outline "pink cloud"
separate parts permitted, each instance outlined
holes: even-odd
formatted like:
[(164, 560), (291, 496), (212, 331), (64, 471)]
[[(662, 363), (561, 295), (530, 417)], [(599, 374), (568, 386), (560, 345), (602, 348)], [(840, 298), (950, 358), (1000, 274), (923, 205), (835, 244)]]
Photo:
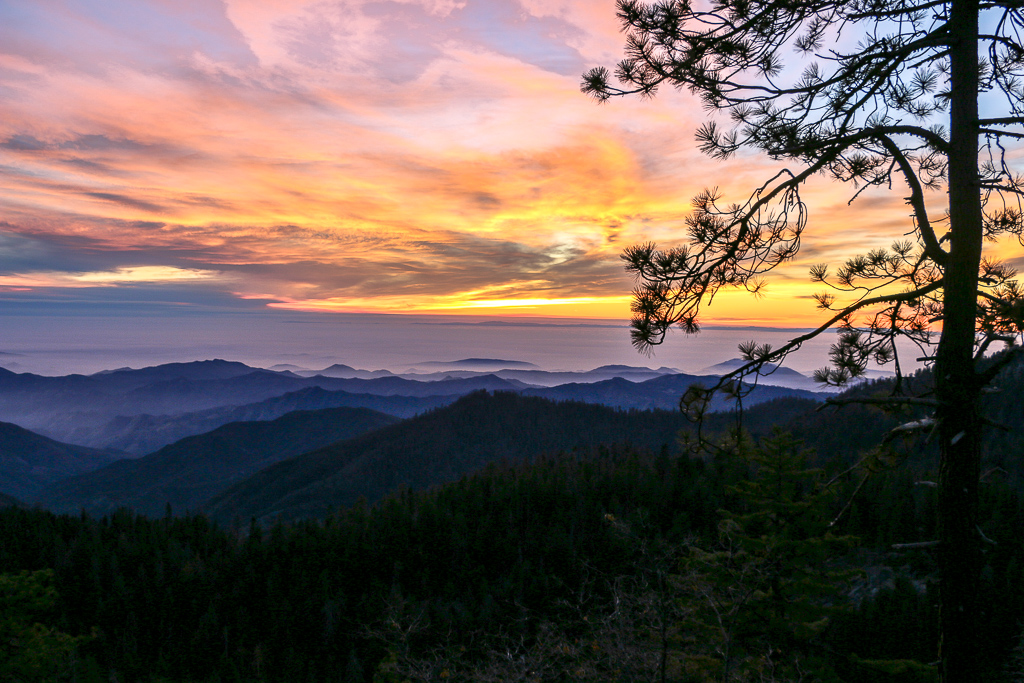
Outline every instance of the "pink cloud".
[[(414, 0), (388, 4), (366, 0), (188, 0), (110, 0), (85, 13), (81, 6), (56, 2), (36, 5), (15, 22), (0, 8), (0, 197), (10, 233), (90, 239), (90, 259), (103, 250), (153, 260), (128, 264), (232, 271), (232, 292), (288, 301), (394, 296), (455, 297), (489, 288), (526, 299), (578, 300), (629, 294), (617, 255), (628, 244), (653, 239), (669, 244), (681, 236), (691, 197), (707, 184), (718, 185), (728, 200), (741, 201), (769, 174), (770, 165), (753, 156), (718, 164), (697, 152), (691, 131), (707, 114), (685, 93), (666, 91), (653, 101), (619, 100), (600, 106), (578, 93), (580, 71), (619, 58), (622, 40), (611, 0), (490, 1)], [(824, 182), (808, 189), (812, 219), (803, 256), (779, 276), (782, 283), (804, 282), (809, 262), (846, 256), (849, 244), (891, 239), (906, 229), (900, 192), (846, 206), (847, 191)], [(97, 273), (117, 269), (106, 261)]]

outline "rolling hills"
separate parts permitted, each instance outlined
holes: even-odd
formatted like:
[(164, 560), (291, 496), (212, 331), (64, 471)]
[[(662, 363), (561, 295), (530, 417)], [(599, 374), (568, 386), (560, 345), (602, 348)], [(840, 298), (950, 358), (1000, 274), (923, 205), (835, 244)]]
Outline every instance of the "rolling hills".
[(287, 458), (370, 431), (395, 424), (398, 418), (362, 408), (332, 408), (316, 411), (295, 411), (271, 421), (237, 422), (224, 425), (208, 433), (183, 439), (141, 458), (119, 461), (85, 474), (65, 479), (38, 493), (33, 500), (54, 511), (74, 513), (83, 510), (94, 515), (106, 514), (120, 507), (127, 507), (151, 516), (163, 514), (167, 505), (180, 512), (196, 509), (211, 496), (261, 469)]
[[(112, 448), (141, 456), (183, 437), (202, 433), (232, 421), (276, 418), (291, 410), (333, 407), (365, 407), (405, 418), (451, 402), (457, 397), (477, 390), (522, 392), (533, 396), (598, 403), (615, 407), (676, 409), (679, 395), (693, 382), (713, 383), (716, 378), (675, 373), (666, 367), (656, 370), (630, 366), (603, 366), (584, 373), (556, 373), (531, 369), (498, 370), (498, 374), (463, 371), (404, 377), (390, 374), (367, 377), (300, 376), (290, 370), (270, 371), (220, 359), (185, 363), (174, 363), (136, 370), (123, 369), (82, 376), (48, 377), (0, 370), (0, 418), (61, 442), (99, 448)], [(811, 392), (761, 385), (747, 399), (748, 406), (780, 396), (818, 397)]]
[(458, 396), (477, 390), (517, 390), (524, 384), (491, 376), (479, 376), (429, 382), (419, 382), (392, 376), (369, 379), (349, 379), (326, 377), (300, 377), (290, 372), (274, 372), (223, 360), (209, 360), (189, 363), (176, 363), (135, 370), (124, 369), (87, 376), (79, 375), (51, 377), (0, 370), (0, 420), (11, 422), (59, 441), (107, 446), (94, 438), (97, 433), (109, 433), (108, 425), (117, 418), (144, 415), (173, 415), (254, 403), (311, 387), (335, 391), (383, 396)]
[(104, 423), (90, 427), (82, 426), (74, 433), (75, 442), (87, 445), (101, 444), (136, 455), (144, 455), (183, 438), (204, 433), (231, 422), (274, 420), (290, 412), (300, 410), (319, 410), (329, 408), (364, 408), (401, 418), (411, 417), (430, 409), (446, 405), (457, 399), (459, 395), (422, 396), (385, 396), (370, 394), (356, 394), (345, 391), (330, 391), (314, 386), (245, 405), (232, 405), (170, 415), (149, 415), (118, 416)]
[(0, 491), (25, 501), (43, 488), (68, 477), (84, 473), (111, 463), (124, 457), (124, 453), (90, 448), (61, 443), (12, 424), (0, 422)]
[(555, 451), (628, 441), (634, 446), (658, 449), (673, 444), (685, 420), (679, 413), (664, 411), (623, 411), (597, 405), (572, 402), (558, 402), (503, 392), (474, 392), (448, 406), (365, 435), (316, 450), (268, 467), (213, 498), (203, 509), (220, 520), (243, 519), (321, 517), (334, 508), (351, 505), (361, 496), (372, 503), (402, 485), (420, 489), (448, 482), (497, 460), (517, 460)]

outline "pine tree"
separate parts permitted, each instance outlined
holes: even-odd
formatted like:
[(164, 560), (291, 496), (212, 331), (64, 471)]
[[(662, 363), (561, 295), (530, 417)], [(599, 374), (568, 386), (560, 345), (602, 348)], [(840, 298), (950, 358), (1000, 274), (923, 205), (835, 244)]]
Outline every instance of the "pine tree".
[[(713, 680), (727, 682), (737, 680), (802, 680), (801, 676), (813, 671), (816, 681), (837, 681), (820, 640), (832, 614), (847, 607), (846, 591), (857, 574), (838, 562), (857, 541), (852, 537), (835, 534), (828, 524), (837, 496), (818, 469), (808, 466), (809, 451), (788, 435), (776, 432), (755, 446), (746, 438), (733, 439), (717, 457), (735, 460), (749, 468), (750, 476), (728, 487), (735, 503), (722, 512), (717, 545), (706, 547), (694, 544), (683, 564), (680, 577), (683, 600), (694, 599), (694, 610), (685, 625), (694, 646), (690, 670), (714, 675)], [(710, 654), (699, 645), (713, 645)]]
[[(686, 245), (663, 250), (650, 243), (629, 248), (622, 257), (639, 282), (634, 297), (633, 342), (647, 352), (676, 324), (689, 333), (698, 331), (701, 310), (721, 288), (740, 287), (757, 294), (764, 285), (763, 275), (796, 256), (810, 215), (799, 190), (810, 177), (821, 174), (856, 187), (854, 198), (866, 188), (906, 188), (912, 221), (891, 247), (853, 256), (833, 274), (825, 264), (812, 267), (811, 278), (826, 288), (816, 298), (826, 317), (820, 327), (776, 349), (755, 342), (740, 347), (748, 364), (723, 379), (718, 389), (764, 370), (809, 339), (837, 325), (843, 331), (832, 350), (832, 366), (817, 373), (820, 381), (839, 385), (863, 374), (870, 360), (900, 363), (896, 339), (907, 338), (924, 348), (933, 344), (932, 325), (942, 322), (936, 345), (922, 354), (934, 362), (934, 392), (907, 397), (899, 380), (894, 396), (874, 399), (877, 403), (926, 405), (933, 414), (905, 429), (935, 429), (940, 446), (938, 551), (941, 579), (941, 676), (946, 683), (978, 680), (983, 667), (977, 635), (981, 541), (977, 526), (983, 388), (1017, 355), (1024, 318), (1024, 292), (1011, 268), (983, 255), (983, 240), (1024, 234), (1024, 181), (1015, 169), (1019, 157), (1011, 145), (1024, 137), (1024, 7), (1016, 0), (853, 0), (849, 1), (765, 0), (662, 1), (653, 4), (619, 0), (618, 13), (627, 34), (626, 55), (616, 69), (617, 87), (603, 66), (585, 74), (582, 89), (600, 100), (632, 93), (651, 97), (662, 84), (692, 90), (712, 112), (728, 113), (733, 127), (724, 131), (713, 118), (696, 130), (703, 151), (722, 160), (749, 146), (795, 168), (782, 168), (740, 204), (726, 205), (714, 189), (699, 194), (689, 220)], [(980, 365), (986, 352), (999, 342), (1013, 346), (999, 362)], [(794, 58), (803, 65), (799, 76), (787, 83)], [(852, 35), (859, 39), (854, 48), (837, 41)], [(935, 210), (943, 189), (948, 206)]]

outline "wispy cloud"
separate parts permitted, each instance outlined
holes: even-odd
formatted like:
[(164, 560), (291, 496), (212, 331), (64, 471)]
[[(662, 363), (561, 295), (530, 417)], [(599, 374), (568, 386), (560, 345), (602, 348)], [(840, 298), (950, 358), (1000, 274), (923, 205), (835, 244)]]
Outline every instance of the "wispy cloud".
[(139, 267), (124, 267), (109, 271), (97, 271), (78, 273), (51, 271), (36, 271), (31, 273), (0, 275), (0, 288), (7, 290), (27, 290), (41, 288), (69, 288), (106, 287), (160, 283), (180, 283), (186, 281), (207, 281), (221, 278), (218, 272), (195, 269), (184, 269), (156, 266), (141, 266)]
[[(102, 3), (54, 2), (0, 6), (0, 228), (0, 267), (5, 287), (81, 288), (90, 272), (97, 287), (178, 286), (182, 277), (221, 305), (226, 294), (246, 307), (259, 300), (269, 306), (369, 310), (466, 310), (538, 307), (627, 317), (630, 284), (617, 258), (624, 246), (644, 240), (675, 241), (682, 235), (691, 197), (707, 184), (718, 184), (729, 200), (740, 200), (765, 177), (766, 166), (748, 158), (723, 166), (698, 154), (690, 132), (706, 113), (685, 93), (667, 92), (653, 101), (629, 100), (599, 106), (578, 93), (579, 74), (591, 65), (612, 63), (622, 51), (613, 0), (185, 0), (111, 0)], [(851, 210), (827, 183), (811, 189), (813, 226), (799, 261), (779, 274), (779, 291), (799, 292), (809, 263), (847, 256), (849, 243), (868, 244), (909, 228), (898, 196), (859, 201)], [(721, 309), (725, 317), (743, 316), (739, 303)]]

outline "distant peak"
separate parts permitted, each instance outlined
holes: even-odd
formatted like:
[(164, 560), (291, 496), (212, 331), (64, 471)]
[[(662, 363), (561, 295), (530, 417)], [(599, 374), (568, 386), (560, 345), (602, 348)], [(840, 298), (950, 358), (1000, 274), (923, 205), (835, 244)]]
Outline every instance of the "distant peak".
[(516, 368), (539, 369), (539, 366), (532, 363), (522, 361), (501, 359), (475, 358), (468, 358), (454, 361), (426, 361), (409, 364), (414, 367), (443, 367), (502, 369), (507, 368), (512, 369)]
[[(744, 366), (749, 362), (740, 358), (735, 358), (701, 369), (700, 374), (720, 375), (732, 372)], [(806, 378), (806, 376), (799, 372), (788, 368), (769, 363), (764, 365), (762, 374), (773, 373), (777, 373), (781, 376), (798, 376)]]
[(92, 374), (95, 376), (111, 374), (121, 372), (131, 371), (134, 369), (129, 366), (125, 366), (118, 368), (114, 369), (102, 370)]

